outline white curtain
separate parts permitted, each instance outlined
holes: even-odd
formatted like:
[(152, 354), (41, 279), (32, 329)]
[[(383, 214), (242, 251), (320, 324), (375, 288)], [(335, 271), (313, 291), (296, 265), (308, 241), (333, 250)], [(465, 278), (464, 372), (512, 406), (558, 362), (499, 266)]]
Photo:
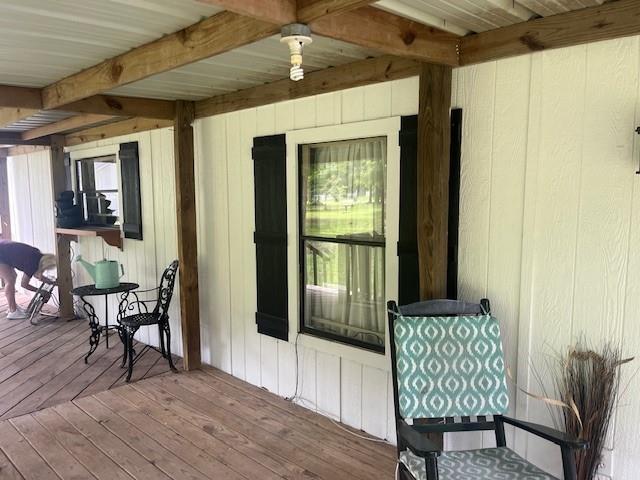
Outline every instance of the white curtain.
[(304, 241), (306, 276), (305, 312), (306, 326), (376, 345), (384, 345), (385, 317), (385, 255), (384, 244), (386, 172), (386, 138), (375, 138), (307, 146), (302, 153), (302, 181), (303, 235), (308, 238)]

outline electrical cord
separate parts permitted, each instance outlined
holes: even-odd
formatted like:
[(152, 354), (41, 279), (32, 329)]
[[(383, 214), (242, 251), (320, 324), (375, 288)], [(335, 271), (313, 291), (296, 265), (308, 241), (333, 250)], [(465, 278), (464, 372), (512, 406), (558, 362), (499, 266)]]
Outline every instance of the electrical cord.
[(374, 438), (358, 434), (349, 430), (332, 418), (332, 413), (324, 411), (320, 409), (315, 405), (302, 398), (299, 393), (299, 342), (300, 332), (298, 332), (294, 343), (295, 349), (295, 373), (296, 377), (295, 386), (295, 390), (293, 396), (285, 397), (285, 400), (295, 403), (313, 410), (325, 416), (338, 428), (355, 437), (368, 441), (376, 443), (383, 443), (388, 444), (387, 440)]

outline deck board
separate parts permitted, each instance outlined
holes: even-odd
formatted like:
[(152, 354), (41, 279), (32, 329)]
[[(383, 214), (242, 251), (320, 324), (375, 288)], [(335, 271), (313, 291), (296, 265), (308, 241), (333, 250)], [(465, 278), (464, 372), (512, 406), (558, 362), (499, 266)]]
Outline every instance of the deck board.
[[(347, 427), (324, 422), (319, 415), (309, 411), (304, 415), (299, 412), (300, 407), (239, 380), (230, 382), (225, 374), (207, 367), (206, 371), (167, 373), (81, 398), (6, 421), (0, 421), (0, 478), (60, 478), (64, 480), (82, 478), (144, 480), (153, 478), (202, 480), (208, 478), (238, 480), (267, 479), (331, 480), (352, 478), (393, 479), (395, 466), (393, 446), (366, 441), (362, 432), (353, 432)], [(364, 456), (365, 448), (369, 446), (369, 457)], [(352, 459), (347, 465), (343, 461), (346, 456)]]
[[(123, 350), (119, 341), (111, 341), (111, 348), (106, 349), (104, 338), (86, 365), (82, 359), (89, 348), (89, 329), (87, 320), (62, 321), (54, 318), (42, 317), (35, 326), (27, 320), (10, 321), (6, 319), (7, 310), (4, 295), (0, 294), (0, 419), (9, 419), (125, 384), (125, 370), (120, 367)], [(169, 372), (168, 362), (155, 350), (150, 349), (135, 363), (132, 381)], [(19, 303), (28, 302), (28, 297), (20, 296)], [(175, 359), (176, 366), (181, 367), (181, 359)], [(117, 336), (112, 336), (111, 340), (117, 340)]]

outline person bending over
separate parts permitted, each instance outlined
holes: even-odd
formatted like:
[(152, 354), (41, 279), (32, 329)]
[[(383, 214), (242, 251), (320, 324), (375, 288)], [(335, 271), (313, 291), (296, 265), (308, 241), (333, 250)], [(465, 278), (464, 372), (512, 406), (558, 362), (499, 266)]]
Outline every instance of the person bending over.
[(5, 282), (5, 295), (8, 303), (9, 311), (6, 319), (13, 320), (23, 319), (27, 317), (26, 313), (16, 304), (15, 296), (16, 270), (23, 272), (21, 286), (26, 289), (36, 293), (38, 289), (30, 284), (31, 277), (33, 277), (47, 284), (54, 284), (56, 283), (43, 275), (44, 271), (56, 267), (56, 257), (51, 254), (44, 254), (38, 249), (27, 244), (5, 240), (0, 240), (0, 278)]

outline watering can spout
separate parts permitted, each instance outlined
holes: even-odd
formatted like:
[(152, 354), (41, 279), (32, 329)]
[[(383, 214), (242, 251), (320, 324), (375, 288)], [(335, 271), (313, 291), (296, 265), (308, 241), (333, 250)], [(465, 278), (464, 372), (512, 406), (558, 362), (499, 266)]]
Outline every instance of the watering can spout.
[(96, 269), (95, 265), (84, 260), (81, 255), (78, 255), (76, 261), (82, 265), (95, 283), (96, 280)]

